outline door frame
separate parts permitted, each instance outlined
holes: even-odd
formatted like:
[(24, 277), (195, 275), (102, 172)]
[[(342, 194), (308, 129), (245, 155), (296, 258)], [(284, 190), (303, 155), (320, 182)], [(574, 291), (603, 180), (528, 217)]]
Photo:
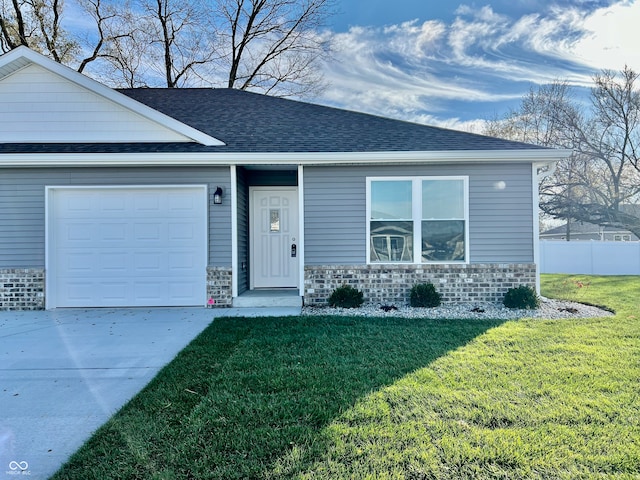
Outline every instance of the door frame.
[[(295, 284), (290, 287), (272, 287), (275, 288), (296, 288), (302, 291), (300, 286), (303, 280), (303, 267), (304, 263), (303, 248), (303, 237), (301, 234), (303, 230), (301, 210), (300, 208), (301, 198), (301, 189), (297, 186), (249, 186), (249, 239), (249, 268), (250, 272), (249, 279), (249, 286), (250, 290), (255, 290), (255, 272), (254, 241), (254, 234), (252, 226), (255, 215), (255, 207), (253, 195), (255, 191), (269, 191), (276, 192), (281, 191), (294, 192), (296, 197), (295, 201), (297, 209), (297, 221), (298, 229), (296, 235), (296, 239), (298, 264)], [(268, 287), (257, 287), (260, 288), (270, 288)]]

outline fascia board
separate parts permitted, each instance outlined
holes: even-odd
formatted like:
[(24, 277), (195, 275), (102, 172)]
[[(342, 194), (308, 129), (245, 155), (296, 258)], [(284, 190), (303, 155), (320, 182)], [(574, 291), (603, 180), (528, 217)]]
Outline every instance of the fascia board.
[(125, 153), (70, 154), (66, 153), (8, 154), (0, 154), (0, 167), (105, 166), (196, 166), (203, 165), (212, 166), (245, 165), (338, 165), (407, 164), (490, 163), (552, 163), (571, 156), (572, 150), (532, 149), (533, 150), (409, 152), (380, 152), (280, 153), (217, 153), (213, 152), (193, 153)]
[[(224, 146), (223, 142), (158, 111), (149, 107), (90, 78), (25, 47), (21, 46), (5, 54), (0, 57), (0, 69), (6, 67), (12, 62), (19, 62), (23, 58), (62, 77), (67, 80), (84, 88), (147, 119), (167, 128), (175, 131), (205, 146)], [(21, 63), (20, 68), (25, 68)]]

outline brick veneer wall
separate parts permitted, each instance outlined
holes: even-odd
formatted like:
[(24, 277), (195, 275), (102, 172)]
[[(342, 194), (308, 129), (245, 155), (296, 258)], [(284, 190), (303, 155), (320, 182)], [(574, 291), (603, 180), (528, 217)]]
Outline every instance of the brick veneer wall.
[(45, 303), (45, 274), (44, 269), (0, 269), (0, 310), (40, 310), (44, 309)]
[(207, 299), (213, 299), (215, 303), (211, 307), (232, 307), (232, 272), (231, 268), (213, 267), (207, 267)]
[(305, 267), (305, 285), (304, 301), (306, 305), (325, 305), (333, 290), (341, 285), (348, 284), (358, 289), (364, 293), (365, 302), (375, 304), (380, 303), (402, 305), (408, 304), (410, 289), (415, 283), (433, 283), (437, 290), (442, 296), (443, 302), (459, 303), (490, 302), (498, 303), (502, 301), (507, 290), (523, 284), (535, 287), (536, 277), (536, 264), (450, 264), (448, 265), (369, 265), (311, 266)]
[[(44, 269), (0, 269), (0, 310), (41, 310), (45, 308), (45, 274)], [(208, 267), (207, 272), (207, 297), (215, 300), (214, 307), (230, 307), (232, 303), (232, 273), (230, 268), (216, 268)]]

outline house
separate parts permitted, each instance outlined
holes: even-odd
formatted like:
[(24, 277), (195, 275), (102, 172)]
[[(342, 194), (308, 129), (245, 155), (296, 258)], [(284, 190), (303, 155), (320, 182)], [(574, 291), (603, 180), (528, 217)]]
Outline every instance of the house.
[(307, 304), (324, 304), (334, 288), (347, 282), (360, 288), (369, 302), (405, 302), (412, 284), (432, 281), (447, 302), (499, 301), (510, 286), (537, 283), (537, 184), (551, 164), (571, 153), (231, 89), (148, 89), (114, 90), (23, 47), (0, 56), (0, 309), (119, 306), (240, 305), (250, 292), (280, 290)]
[[(639, 241), (638, 237), (630, 231), (615, 227), (597, 225), (587, 222), (576, 222), (572, 221), (569, 225), (569, 241), (576, 241), (590, 240), (603, 241)], [(567, 240), (567, 223), (544, 231), (540, 233), (540, 240)]]

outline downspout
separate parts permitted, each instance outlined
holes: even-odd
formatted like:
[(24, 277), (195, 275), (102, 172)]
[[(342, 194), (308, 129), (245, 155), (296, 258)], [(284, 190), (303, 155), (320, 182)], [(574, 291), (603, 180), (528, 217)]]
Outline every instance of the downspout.
[(555, 173), (557, 166), (557, 162), (536, 163), (532, 163), (533, 179), (533, 186), (532, 190), (533, 194), (533, 251), (534, 263), (536, 266), (536, 293), (540, 295), (540, 241), (539, 237), (540, 233), (539, 220), (539, 187), (542, 181), (547, 177)]

